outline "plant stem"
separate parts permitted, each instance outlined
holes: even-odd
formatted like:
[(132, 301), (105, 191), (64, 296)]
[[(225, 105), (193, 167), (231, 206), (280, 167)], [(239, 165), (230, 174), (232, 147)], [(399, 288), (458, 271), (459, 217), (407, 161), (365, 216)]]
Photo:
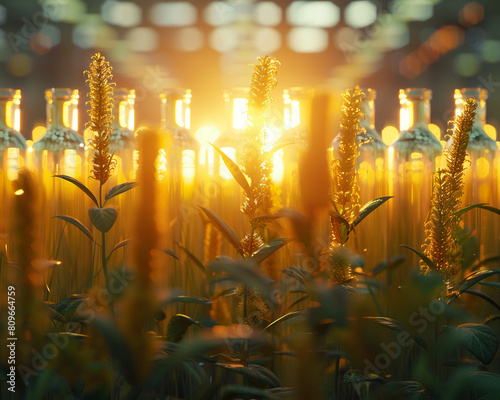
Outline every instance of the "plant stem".
[[(112, 294), (110, 290), (109, 281), (110, 283), (109, 273), (107, 268), (106, 249), (106, 240), (105, 242), (106, 237), (104, 232), (101, 232), (102, 244), (101, 248), (101, 252), (102, 266), (104, 274), (106, 287), (110, 301), (110, 312), (113, 319), (115, 318), (114, 308), (113, 305)], [(99, 190), (99, 203), (101, 209), (102, 207), (102, 183), (100, 183)]]

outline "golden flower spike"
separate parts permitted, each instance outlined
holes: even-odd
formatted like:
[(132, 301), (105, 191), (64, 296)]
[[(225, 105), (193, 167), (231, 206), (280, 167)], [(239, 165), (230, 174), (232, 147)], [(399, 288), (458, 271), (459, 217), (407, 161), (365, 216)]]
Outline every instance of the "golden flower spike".
[[(425, 255), (434, 262), (438, 270), (443, 276), (449, 287), (451, 280), (461, 269), (462, 251), (457, 236), (460, 220), (455, 214), (460, 208), (461, 198), (463, 194), (464, 184), (463, 180), (469, 135), (473, 125), (477, 103), (472, 99), (468, 99), (464, 104), (464, 109), (462, 114), (455, 117), (451, 146), (445, 151), (446, 161), (446, 167), (437, 171), (434, 176), (434, 187), (430, 214), (425, 226), (426, 236), (425, 243), (422, 247)], [(430, 268), (421, 260), (421, 269), (427, 273)]]
[(113, 105), (113, 89), (114, 83), (111, 83), (112, 77), (112, 68), (100, 53), (96, 53), (93, 57), (88, 70), (84, 72), (88, 77), (87, 82), (90, 90), (88, 94), (90, 107), (88, 113), (90, 117), (90, 121), (86, 123), (85, 127), (93, 131), (96, 135), (89, 142), (90, 147), (96, 151), (93, 158), (93, 167), (91, 171), (91, 177), (99, 181), (103, 185), (109, 178), (116, 163), (109, 151), (109, 147), (112, 130), (111, 123), (113, 119), (112, 111)]
[(333, 200), (337, 208), (340, 215), (351, 225), (359, 213), (359, 188), (356, 181), (356, 163), (359, 152), (358, 151), (359, 144), (357, 139), (360, 132), (360, 119), (362, 114), (361, 109), (364, 94), (358, 87), (348, 90), (343, 95), (343, 102), (341, 110), (341, 115), (338, 154), (333, 166), (334, 174), (334, 187)]
[(269, 122), (269, 116), (272, 101), (271, 92), (276, 87), (277, 81), (276, 77), (278, 68), (280, 64), (276, 59), (267, 56), (258, 59), (258, 63), (254, 68), (251, 87), (249, 94), (247, 121), (247, 142), (244, 149), (243, 160), (244, 171), (251, 181), (251, 187), (254, 198), (247, 198), (243, 206), (243, 211), (252, 218), (259, 206), (265, 214), (270, 212), (273, 204), (271, 184), (272, 162), (269, 154), (263, 151), (263, 147), (265, 143), (266, 130)]

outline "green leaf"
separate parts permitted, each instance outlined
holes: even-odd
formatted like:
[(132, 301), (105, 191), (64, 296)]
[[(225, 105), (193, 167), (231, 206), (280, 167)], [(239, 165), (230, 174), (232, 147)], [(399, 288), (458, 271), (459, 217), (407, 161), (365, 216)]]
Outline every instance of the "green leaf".
[(179, 260), (178, 256), (172, 251), (166, 248), (160, 248), (159, 250), (164, 253), (171, 256), (172, 257), (178, 260)]
[(489, 277), (500, 273), (500, 269), (496, 269), (494, 270), (483, 270), (475, 272), (468, 276), (460, 282), (453, 288), (452, 293), (453, 293), (450, 297), (448, 301), (448, 305), (452, 303), (458, 296), (479, 282)]
[[(391, 318), (385, 317), (381, 317), (363, 316), (364, 319), (375, 323), (379, 325), (390, 329), (399, 332), (408, 332), (398, 321)], [(410, 335), (415, 342), (425, 349), (427, 349), (427, 345), (425, 341), (421, 336), (409, 333)]]
[(330, 210), (329, 212), (331, 223), (332, 230), (335, 237), (340, 238), (342, 243), (346, 243), (349, 237), (350, 227), (348, 221), (341, 215), (337, 211)]
[(235, 162), (221, 150), (216, 146), (210, 143), (214, 148), (221, 156), (224, 163), (228, 169), (231, 174), (235, 179), (240, 186), (245, 192), (249, 198), (253, 198), (253, 193), (247, 179), (242, 172)]
[(354, 226), (356, 226), (373, 211), (384, 203), (388, 200), (394, 196), (386, 196), (379, 198), (375, 199), (368, 202), (360, 209), (358, 217), (354, 220), (353, 225)]
[(114, 187), (109, 190), (105, 197), (105, 201), (104, 204), (106, 204), (106, 202), (112, 198), (124, 193), (132, 189), (137, 186), (137, 182), (125, 182)]
[[(417, 398), (428, 399), (427, 395), (424, 393), (425, 389), (423, 385), (416, 381), (397, 381), (387, 383), (383, 386), (386, 391), (391, 394), (396, 395), (403, 396), (410, 399), (419, 399)], [(396, 397), (399, 398), (403, 398), (403, 397)]]
[(182, 340), (183, 337), (186, 333), (189, 327), (194, 324), (199, 325), (197, 321), (194, 320), (188, 316), (181, 314), (175, 314), (170, 320), (167, 327), (166, 340), (170, 342), (174, 342), (176, 343)]
[(114, 251), (129, 244), (130, 243), (130, 239), (125, 239), (114, 246), (114, 247), (109, 254), (107, 258), (107, 260), (109, 260)]
[(455, 213), (456, 216), (459, 217), (466, 212), (475, 208), (478, 208), (490, 211), (499, 215), (500, 215), (500, 209), (486, 205), (488, 203), (479, 203), (481, 204), (476, 204), (468, 206), (460, 210)]
[(471, 271), (475, 271), (487, 264), (494, 263), (500, 263), (500, 255), (496, 255), (480, 260), (476, 261), (471, 267), (470, 269)]
[(206, 268), (200, 260), (190, 251), (181, 243), (178, 243), (178, 246), (181, 248), (191, 261), (193, 261), (196, 266), (204, 273), (206, 274), (207, 272)]
[(94, 195), (86, 186), (76, 179), (72, 177), (65, 175), (54, 175), (53, 177), (61, 178), (62, 179), (68, 181), (72, 183), (85, 193), (96, 205), (97, 206), (99, 206), (98, 202), (95, 196)]
[(279, 380), (272, 371), (262, 366), (254, 364), (251, 364), (247, 367), (238, 364), (216, 363), (216, 366), (258, 381), (263, 383), (271, 387), (281, 387), (281, 384)]
[(496, 392), (492, 392), (480, 397), (478, 400), (496, 400), (500, 399), (500, 391)]
[(425, 255), (421, 252), (407, 245), (405, 245), (401, 244), (400, 246), (411, 250), (421, 258), (427, 265), (433, 271), (437, 271), (437, 267), (432, 260), (431, 260)]
[(375, 374), (362, 375), (361, 371), (355, 369), (351, 369), (344, 374), (343, 381), (344, 384), (362, 383), (367, 382), (376, 381), (383, 384), (386, 383), (386, 380)]
[[(485, 293), (476, 290), (470, 289), (467, 290), (462, 293), (465, 293), (473, 295), (483, 299), (484, 300), (488, 302), (498, 310), (500, 311), (500, 305), (493, 299)], [(486, 284), (491, 282), (479, 282), (479, 284)]]
[(209, 269), (213, 269), (224, 272), (225, 272), (228, 279), (245, 284), (264, 294), (269, 294), (271, 290), (271, 284), (272, 280), (253, 268), (248, 263), (238, 262), (230, 259), (222, 258), (220, 260), (213, 262), (209, 265)]
[(115, 222), (117, 218), (117, 210), (109, 207), (105, 208), (101, 208), (93, 207), (88, 209), (88, 214), (90, 219), (95, 228), (102, 232), (106, 233), (111, 229)]
[(310, 282), (313, 277), (313, 275), (308, 271), (302, 268), (298, 267), (288, 267), (284, 269), (283, 268), (282, 272), (287, 275), (297, 280), (305, 286)]
[[(374, 267), (372, 271), (372, 276), (376, 276), (377, 275), (388, 268), (389, 264), (389, 260), (385, 260)], [(391, 257), (390, 262), (391, 269), (395, 269), (396, 268), (406, 260), (406, 257), (402, 255), (394, 255), (396, 256)]]
[(71, 224), (77, 228), (93, 241), (93, 236), (89, 229), (78, 220), (76, 218), (69, 216), (63, 216), (59, 215), (52, 218), (58, 218), (63, 220)]
[(163, 307), (164, 306), (173, 303), (189, 303), (200, 304), (209, 305), (213, 303), (209, 300), (205, 298), (197, 296), (196, 296), (177, 295), (179, 296), (173, 296), (169, 298), (165, 301), (161, 303)]
[(500, 291), (500, 283), (496, 282), (479, 282), (479, 284), (486, 286), (491, 287), (499, 291)]
[(281, 239), (276, 239), (264, 245), (257, 250), (249, 259), (249, 261), (252, 261), (259, 265), (262, 262), (290, 241), (287, 239), (279, 238)]
[(237, 385), (223, 385), (217, 398), (223, 400), (246, 399), (272, 399), (267, 392), (261, 389), (256, 388), (247, 386)]
[(459, 337), (461, 345), (467, 349), (471, 353), (480, 361), (484, 364), (488, 364), (492, 362), (495, 356), (498, 346), (498, 339), (493, 329), (488, 326), (484, 325), (468, 323), (469, 324), (464, 324), (457, 327), (450, 326), (446, 329), (452, 332)]
[(286, 309), (288, 310), (300, 303), (304, 301), (309, 298), (309, 294), (305, 294), (290, 303), (287, 307)]
[(298, 311), (293, 311), (286, 314), (280, 317), (272, 322), (263, 329), (264, 331), (269, 329), (280, 323), (293, 318), (300, 316), (306, 315), (308, 311), (306, 310), (296, 310)]
[(272, 398), (275, 399), (282, 399), (293, 400), (297, 399), (297, 389), (294, 387), (277, 387), (279, 388), (275, 388), (267, 389), (266, 392), (270, 394), (271, 394)]
[(242, 246), (240, 241), (232, 229), (219, 217), (209, 210), (201, 206), (198, 206), (205, 214), (211, 222), (219, 231), (242, 256), (243, 254)]

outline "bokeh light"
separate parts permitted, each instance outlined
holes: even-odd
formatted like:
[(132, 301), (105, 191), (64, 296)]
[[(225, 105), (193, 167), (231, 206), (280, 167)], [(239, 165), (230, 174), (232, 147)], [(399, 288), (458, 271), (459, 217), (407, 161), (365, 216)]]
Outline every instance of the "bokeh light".
[(372, 24), (376, 21), (377, 17), (377, 6), (370, 1), (366, 0), (362, 0), (360, 1), (353, 1), (349, 3), (346, 7), (344, 11), (344, 19), (347, 25), (356, 28), (362, 28)]
[(391, 146), (397, 139), (399, 135), (399, 129), (392, 125), (387, 125), (382, 129), (381, 134), (383, 142), (388, 146)]
[(262, 1), (255, 4), (254, 16), (255, 22), (260, 25), (267, 26), (275, 26), (281, 23), (282, 19), (282, 10), (280, 6), (275, 3), (271, 1)]
[(157, 3), (152, 6), (149, 12), (149, 17), (151, 22), (159, 26), (172, 27), (190, 26), (196, 23), (197, 19), (197, 10), (195, 6), (187, 2), (160, 2), (162, 3)]
[(326, 30), (318, 28), (300, 27), (290, 29), (288, 34), (287, 41), (289, 47), (296, 52), (301, 53), (314, 53), (321, 52), (327, 49), (329, 42), (328, 33)]
[(145, 27), (137, 27), (139, 28), (134, 28), (129, 31), (126, 36), (131, 50), (137, 52), (149, 52), (154, 50), (158, 47), (159, 41), (158, 34), (154, 29)]
[(106, 0), (101, 7), (102, 16), (105, 21), (111, 24), (124, 27), (133, 27), (139, 25), (142, 20), (142, 9), (136, 4), (132, 2), (121, 2), (113, 0)]
[(281, 46), (281, 34), (276, 29), (269, 27), (262, 27), (255, 30), (253, 41), (255, 47), (259, 52), (267, 54), (277, 51)]
[(16, 77), (24, 77), (29, 74), (32, 70), (33, 64), (33, 60), (29, 55), (22, 53), (17, 53), (10, 58), (7, 63), (7, 69), (10, 74)]
[(181, 51), (188, 52), (192, 52), (200, 50), (203, 46), (205, 40), (203, 32), (199, 29), (194, 27), (187, 27), (185, 28), (180, 28), (175, 34), (175, 48)]
[(211, 33), (209, 37), (209, 43), (212, 48), (217, 51), (222, 53), (231, 51), (231, 50), (235, 49), (239, 42), (239, 37), (237, 31), (232, 27), (220, 27), (214, 29)]
[(289, 6), (286, 12), (287, 20), (291, 25), (309, 27), (328, 28), (336, 26), (340, 20), (340, 11), (339, 7), (332, 3), (324, 1), (294, 1)]

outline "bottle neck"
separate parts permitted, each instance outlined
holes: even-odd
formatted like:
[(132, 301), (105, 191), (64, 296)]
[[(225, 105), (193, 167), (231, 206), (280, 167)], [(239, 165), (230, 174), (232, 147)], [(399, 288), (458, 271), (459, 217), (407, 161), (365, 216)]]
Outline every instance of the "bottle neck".
[(477, 107), (475, 111), (476, 116), (475, 114), (474, 126), (479, 127), (483, 127), (486, 123), (486, 101), (484, 100), (479, 100), (481, 101), (477, 101)]
[(361, 120), (360, 122), (360, 126), (366, 129), (374, 129), (375, 127), (375, 107), (374, 100), (367, 100), (363, 102), (363, 112), (364, 116)]
[(0, 101), (0, 129), (4, 130), (9, 128), (7, 124), (7, 101)]
[(415, 99), (410, 101), (410, 114), (412, 118), (410, 124), (410, 128), (415, 127), (427, 127), (430, 123), (430, 102), (423, 99)]
[(51, 103), (47, 103), (47, 129), (58, 129), (67, 128), (64, 124), (64, 117), (63, 113), (65, 100), (56, 100)]

